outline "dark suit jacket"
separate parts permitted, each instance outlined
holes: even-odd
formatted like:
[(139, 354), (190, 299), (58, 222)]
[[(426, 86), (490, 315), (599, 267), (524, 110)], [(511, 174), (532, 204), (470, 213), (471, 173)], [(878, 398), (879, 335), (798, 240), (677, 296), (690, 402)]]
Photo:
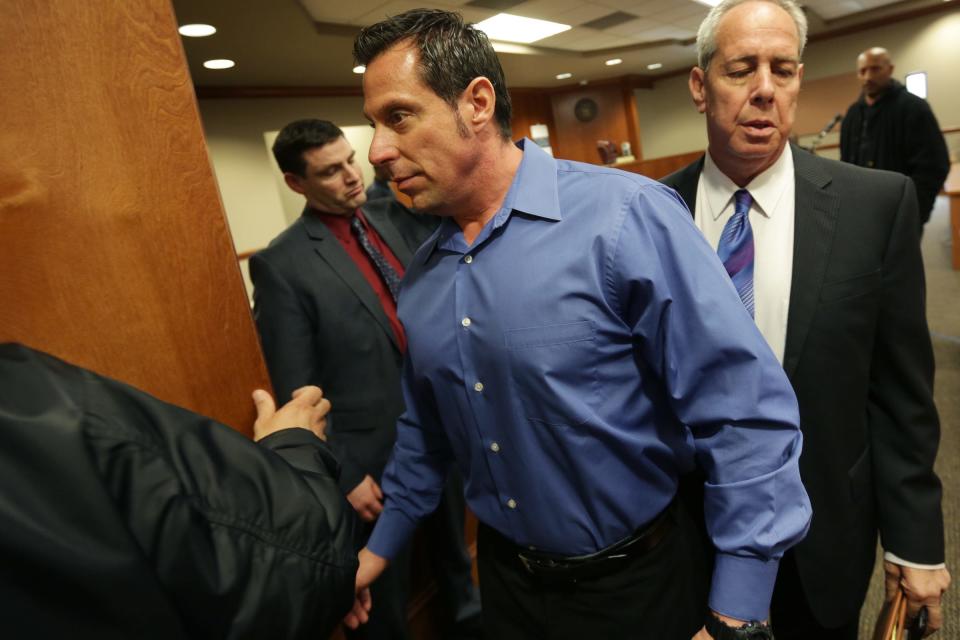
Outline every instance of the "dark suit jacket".
[[(793, 146), (796, 188), (794, 256), (784, 366), (798, 397), (804, 443), (799, 467), (814, 510), (809, 535), (794, 550), (801, 581), (814, 613), (822, 625), (834, 626), (854, 618), (863, 602), (875, 559), (876, 536), (878, 529), (885, 549), (906, 560), (930, 565), (944, 561), (941, 485), (932, 468), (939, 443), (939, 423), (932, 397), (933, 355), (925, 314), (925, 286), (917, 226), (917, 201), (912, 182), (901, 174), (869, 170), (821, 158)], [(693, 212), (702, 159), (662, 180), (676, 189)]]
[[(400, 380), (402, 354), (379, 299), (338, 241), (309, 208), (291, 226), (250, 259), (250, 273), (254, 286), (254, 314), (278, 403), (286, 400), (294, 389), (310, 383), (320, 386), (333, 404), (328, 442), (343, 466), (339, 485), (347, 493), (369, 473), (378, 483), (396, 438), (395, 420), (403, 411)], [(365, 216), (404, 266), (419, 246), (433, 232), (437, 219), (413, 214), (392, 200), (369, 201), (363, 208)]]

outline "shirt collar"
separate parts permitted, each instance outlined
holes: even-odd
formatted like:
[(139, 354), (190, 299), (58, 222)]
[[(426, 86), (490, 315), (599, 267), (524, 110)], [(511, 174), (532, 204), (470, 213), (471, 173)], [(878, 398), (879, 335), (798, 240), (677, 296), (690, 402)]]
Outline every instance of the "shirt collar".
[[(559, 221), (561, 217), (557, 184), (556, 160), (528, 138), (524, 138), (514, 143), (523, 153), (522, 159), (500, 208), (478, 237), (473, 246), (478, 246), (494, 230), (504, 225), (514, 211), (548, 220)], [(459, 226), (451, 217), (445, 217), (442, 222), (429, 250), (424, 253), (424, 263), (437, 248), (452, 249), (452, 239), (462, 231)]]
[[(749, 191), (757, 210), (769, 219), (775, 210), (784, 191), (793, 179), (794, 172), (793, 158), (790, 145), (785, 145), (780, 155), (773, 165), (757, 176), (745, 187)], [(708, 151), (706, 155), (702, 175), (704, 192), (709, 213), (715, 220), (719, 218), (733, 199), (733, 195), (740, 188), (719, 169)]]

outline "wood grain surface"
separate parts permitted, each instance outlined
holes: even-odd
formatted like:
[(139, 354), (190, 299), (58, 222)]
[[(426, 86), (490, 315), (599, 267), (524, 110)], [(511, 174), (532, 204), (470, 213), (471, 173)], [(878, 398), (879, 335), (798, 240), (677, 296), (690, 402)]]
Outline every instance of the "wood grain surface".
[(268, 383), (233, 246), (207, 154), (194, 95), (169, 0), (56, 0), (4, 0), (0, 5), (0, 199), (0, 341), (18, 341), (115, 378), (249, 433), (255, 415), (249, 392)]

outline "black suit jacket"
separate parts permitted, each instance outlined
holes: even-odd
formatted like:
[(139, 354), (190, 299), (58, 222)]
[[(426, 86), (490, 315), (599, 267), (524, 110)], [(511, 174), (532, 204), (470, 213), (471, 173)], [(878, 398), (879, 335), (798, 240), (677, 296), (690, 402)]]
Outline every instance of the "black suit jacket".
[[(307, 208), (299, 219), (250, 260), (250, 273), (254, 286), (254, 314), (269, 372), (279, 403), (286, 400), (294, 389), (307, 384), (319, 385), (333, 404), (327, 441), (342, 464), (341, 488), (348, 493), (369, 473), (378, 483), (396, 438), (395, 420), (403, 412), (400, 378), (402, 355), (381, 303), (352, 260), (321, 220)], [(436, 226), (436, 218), (413, 214), (393, 200), (371, 200), (362, 208), (366, 218), (404, 266)]]
[[(885, 549), (906, 560), (930, 565), (944, 561), (941, 485), (933, 470), (939, 439), (939, 423), (932, 397), (933, 355), (925, 314), (925, 286), (917, 226), (917, 201), (912, 181), (899, 174), (865, 169), (821, 158), (793, 146), (796, 185), (794, 254), (784, 365), (798, 398), (804, 444), (799, 467), (814, 510), (809, 535), (793, 550), (808, 601), (820, 623), (830, 627), (853, 619), (863, 603), (875, 558), (876, 537), (878, 529)], [(703, 165), (702, 159), (662, 180), (679, 192), (691, 211), (695, 210), (697, 185)]]

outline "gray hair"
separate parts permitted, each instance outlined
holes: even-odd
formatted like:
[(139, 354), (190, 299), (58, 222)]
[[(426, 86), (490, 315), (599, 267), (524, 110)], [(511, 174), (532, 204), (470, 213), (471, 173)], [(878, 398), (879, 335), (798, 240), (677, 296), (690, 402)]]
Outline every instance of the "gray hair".
[(725, 14), (737, 6), (749, 1), (759, 1), (768, 2), (780, 7), (788, 13), (793, 20), (797, 29), (799, 44), (798, 57), (802, 57), (807, 39), (808, 26), (806, 16), (798, 4), (793, 0), (724, 0), (712, 8), (699, 27), (696, 42), (698, 61), (698, 66), (705, 71), (716, 52), (716, 36), (719, 24)]

